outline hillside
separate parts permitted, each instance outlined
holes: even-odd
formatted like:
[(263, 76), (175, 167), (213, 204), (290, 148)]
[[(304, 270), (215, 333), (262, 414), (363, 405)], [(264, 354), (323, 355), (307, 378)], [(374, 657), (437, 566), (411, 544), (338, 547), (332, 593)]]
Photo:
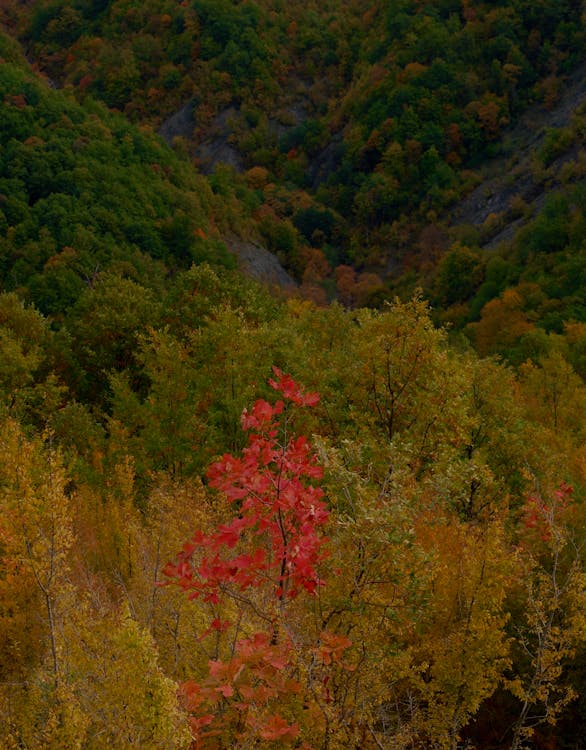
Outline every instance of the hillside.
[[(256, 240), (272, 252), (301, 285), (304, 295), (323, 302), (334, 295), (346, 304), (375, 304), (398, 293), (408, 296), (419, 283), (433, 296), (437, 264), (453, 242), (449, 219), (463, 199), (476, 202), (486, 171), (507, 157), (507, 149), (525, 151), (524, 160), (540, 162), (539, 139), (529, 142), (532, 121), (569, 122), (569, 109), (580, 102), (571, 97), (572, 73), (578, 81), (585, 54), (584, 25), (576, 2), (443, 2), (345, 3), (293, 4), (268, 2), (198, 2), (180, 5), (162, 0), (139, 4), (124, 0), (106, 4), (79, 0), (36, 0), (32, 3), (7, 5), (5, 17), (26, 45), (28, 55), (58, 85), (72, 85), (80, 98), (91, 94), (137, 121), (150, 123), (171, 141), (176, 137), (198, 167), (208, 174), (219, 163), (223, 181), (239, 186), (256, 229)], [(519, 212), (538, 210), (543, 189), (522, 178), (520, 173), (515, 208), (487, 196), (495, 205), (468, 224), (482, 220), (480, 246), (506, 222), (514, 233)], [(547, 148), (561, 158), (569, 140), (581, 146), (581, 133), (550, 135)], [(477, 305), (473, 304), (472, 319), (478, 319)]]
[(3, 37), (0, 55), (17, 59), (5, 61), (0, 72), (0, 93), (4, 108), (0, 125), (3, 147), (0, 167), (1, 221), (4, 233), (1, 272), (4, 289), (19, 290), (45, 314), (62, 315), (98, 274), (116, 269), (156, 287), (169, 271), (187, 267), (199, 260), (235, 265), (233, 260), (210, 228), (216, 217), (225, 227), (229, 227), (229, 209), (219, 206), (206, 180), (199, 177), (159, 141), (149, 128), (132, 127), (124, 118), (114, 116), (97, 103), (78, 104), (71, 95), (48, 88), (29, 69), (25, 61), (12, 54), (8, 41)]
[[(507, 129), (500, 144), (500, 154), (483, 165), (480, 182), (464, 199), (454, 204), (441, 218), (444, 245), (453, 248), (440, 260), (439, 271), (429, 288), (434, 301), (443, 309), (443, 318), (461, 326), (463, 321), (477, 321), (483, 314), (484, 306), (507, 290), (518, 289), (521, 296), (517, 310), (523, 309), (526, 324), (562, 334), (565, 322), (584, 321), (584, 299), (582, 293), (586, 263), (584, 252), (584, 183), (585, 171), (584, 136), (586, 124), (585, 65), (580, 65), (569, 78), (557, 104), (546, 110), (541, 104), (530, 107), (515, 127)], [(511, 357), (512, 339), (505, 345), (487, 341), (483, 352), (495, 351)], [(521, 355), (512, 355), (518, 362)]]
[[(500, 147), (501, 155), (487, 162), (483, 167), (484, 178), (471, 194), (450, 209), (449, 223), (454, 225), (469, 224), (480, 230), (490, 214), (504, 214), (511, 209), (511, 202), (515, 197), (524, 200), (531, 210), (541, 209), (547, 192), (560, 186), (562, 178), (560, 174), (562, 167), (569, 162), (578, 162), (583, 151), (581, 115), (584, 115), (586, 100), (586, 62), (574, 70), (567, 80), (557, 102), (546, 109), (541, 105), (533, 105), (525, 112), (516, 126), (504, 131)], [(481, 238), (481, 247), (494, 247), (505, 239), (511, 239), (516, 229), (504, 216), (504, 223), (508, 225), (504, 237), (502, 230), (491, 236)], [(537, 160), (544, 162), (541, 174), (532, 168)], [(571, 174), (568, 181), (575, 181), (579, 174)]]
[(473, 0), (289, 3), (278, 0), (35, 0), (6, 2), (0, 15), (0, 154), (0, 747), (10, 750), (276, 750), (422, 750), (579, 748), (586, 728), (586, 372), (583, 59), (584, 27), (576, 2), (484, 2)]

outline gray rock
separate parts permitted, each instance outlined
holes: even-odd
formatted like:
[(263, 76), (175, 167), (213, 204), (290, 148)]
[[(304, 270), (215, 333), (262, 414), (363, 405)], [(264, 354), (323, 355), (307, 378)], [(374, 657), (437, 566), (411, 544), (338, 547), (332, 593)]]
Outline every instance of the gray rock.
[(235, 236), (227, 236), (224, 240), (228, 248), (238, 259), (239, 265), (242, 271), (253, 278), (268, 286), (292, 290), (297, 287), (297, 283), (282, 266), (276, 256), (271, 253), (265, 248), (252, 242), (244, 240)]

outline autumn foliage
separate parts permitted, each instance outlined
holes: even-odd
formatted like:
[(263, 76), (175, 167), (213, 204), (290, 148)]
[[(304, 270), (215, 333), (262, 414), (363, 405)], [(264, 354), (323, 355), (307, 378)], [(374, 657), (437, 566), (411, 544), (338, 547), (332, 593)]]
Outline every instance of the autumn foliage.
[[(273, 405), (264, 400), (258, 400), (249, 413), (245, 408), (241, 420), (243, 429), (249, 433), (249, 443), (239, 458), (226, 454), (208, 470), (209, 485), (223, 492), (232, 503), (238, 504), (238, 515), (211, 534), (196, 533), (191, 541), (184, 546), (177, 564), (167, 566), (165, 573), (176, 578), (178, 584), (195, 597), (203, 596), (206, 600), (217, 602), (223, 589), (230, 584), (242, 592), (250, 587), (266, 586), (268, 581), (274, 585), (274, 593), (281, 601), (297, 595), (302, 588), (312, 594), (320, 584), (317, 566), (322, 556), (323, 539), (317, 533), (328, 517), (321, 489), (307, 480), (320, 480), (322, 472), (305, 437), (290, 437), (287, 433), (288, 414), (282, 414), (292, 405), (313, 406), (320, 400), (316, 393), (304, 394), (292, 379), (275, 368), (276, 379), (268, 383), (284, 397)], [(231, 557), (229, 551), (234, 549), (244, 536), (248, 537), (252, 551)], [(208, 549), (208, 555), (199, 560), (195, 569), (192, 564), (194, 552)]]
[[(237, 516), (210, 533), (196, 532), (179, 554), (177, 562), (167, 564), (163, 573), (195, 599), (201, 598), (218, 608), (223, 597), (232, 598), (239, 609), (251, 609), (268, 627), (236, 642), (229, 660), (210, 659), (208, 675), (201, 682), (189, 681), (182, 685), (183, 702), (190, 713), (195, 748), (220, 748), (228, 735), (233, 743), (244, 743), (244, 738), (285, 742), (298, 737), (299, 726), (284, 719), (275, 706), (303, 689), (299, 682), (290, 676), (296, 655), (294, 626), (287, 613), (288, 602), (302, 593), (313, 595), (323, 583), (318, 568), (325, 556), (322, 528), (330, 516), (323, 499), (323, 490), (315, 484), (324, 474), (306, 438), (291, 434), (292, 410), (317, 405), (320, 395), (306, 392), (290, 377), (275, 367), (269, 385), (283, 397), (272, 404), (265, 400), (257, 400), (251, 410), (242, 411), (241, 425), (248, 434), (248, 444), (239, 458), (227, 453), (207, 471), (210, 486), (221, 492), (237, 508)], [(341, 653), (351, 642), (323, 632), (317, 650), (324, 666), (340, 659)], [(234, 623), (215, 616), (207, 632), (234, 630)], [(249, 590), (261, 589), (261, 593), (247, 594)]]
[[(584, 385), (561, 353), (526, 363), (516, 372), (450, 344), (448, 332), (435, 328), (423, 298), (372, 309), (318, 308), (303, 300), (275, 301), (250, 284), (204, 265), (178, 274), (165, 301), (166, 321), (147, 326), (161, 314), (138, 284), (120, 275), (97, 280), (69, 322), (75, 341), (86, 342), (80, 354), (104, 380), (84, 384), (105, 411), (99, 414), (80, 398), (63, 351), (68, 339), (57, 335), (43, 316), (13, 295), (0, 295), (1, 373), (0, 454), (0, 746), (36, 750), (102, 750), (132, 746), (147, 750), (220, 750), (285, 746), (331, 750), (397, 748), (524, 747), (530, 742), (540, 750), (559, 736), (577, 737), (586, 636)], [(578, 357), (582, 331), (572, 326)]]
[[(2, 0), (0, 19), (0, 748), (10, 750), (266, 750), (285, 745), (300, 750), (512, 750), (580, 747), (586, 726), (586, 319), (584, 309), (584, 115), (577, 95), (584, 11), (572, 0), (420, 0), (281, 3), (263, 0)], [(259, 244), (296, 280), (281, 297), (238, 272), (235, 251), (256, 257)]]

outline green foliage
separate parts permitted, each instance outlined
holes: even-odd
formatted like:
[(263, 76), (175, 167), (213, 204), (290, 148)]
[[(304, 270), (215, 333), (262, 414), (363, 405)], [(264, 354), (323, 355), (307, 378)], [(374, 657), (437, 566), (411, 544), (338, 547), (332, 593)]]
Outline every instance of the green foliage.
[(22, 290), (43, 312), (62, 317), (99, 273), (113, 269), (144, 279), (147, 285), (157, 284), (165, 273), (165, 266), (173, 268), (188, 267), (193, 261), (213, 260), (221, 264), (231, 264), (225, 250), (205, 238), (214, 199), (206, 182), (184, 166), (149, 130), (139, 130), (90, 103), (83, 107), (61, 92), (49, 90), (22, 67), (6, 64), (0, 72), (0, 96), (5, 102), (6, 117), (2, 117), (2, 140), (5, 145), (0, 156), (0, 223), (2, 227), (0, 271), (5, 288)]
[(107, 376), (111, 371), (122, 370), (132, 373), (134, 369), (135, 357), (139, 332), (159, 319), (160, 309), (153, 293), (135, 282), (118, 276), (103, 274), (94, 286), (86, 290), (71, 312), (71, 321), (68, 325), (72, 349), (76, 353), (86, 381), (81, 390), (85, 397), (91, 399), (103, 394)]
[(308, 243), (319, 248), (324, 242), (330, 243), (332, 241), (335, 219), (331, 211), (325, 211), (313, 208), (299, 210), (292, 219), (295, 226)]
[(437, 299), (443, 306), (448, 306), (468, 300), (478, 288), (484, 276), (484, 269), (479, 255), (464, 246), (457, 244), (443, 257), (438, 266), (436, 279), (437, 289)]
[[(275, 210), (277, 224), (309, 209), (309, 202), (298, 203), (297, 188), (314, 192), (316, 212), (337, 214), (335, 237), (326, 240), (332, 258), (384, 264), (397, 244), (406, 261), (395, 289), (409, 288), (410, 245), (424, 225), (467, 191), (470, 171), (499, 150), (499, 140), (507, 125), (514, 123), (539, 94), (549, 107), (565, 74), (578, 63), (585, 43), (580, 9), (570, 0), (555, 5), (520, 0), (512, 3), (399, 2), (388, 7), (376, 1), (367, 8), (358, 0), (302, 5), (281, 3), (197, 0), (183, 5), (163, 0), (68, 3), (64, 0), (34, 0), (29, 7), (16, 9), (33, 56), (55, 80), (72, 84), (80, 98), (93, 95), (136, 120), (157, 125), (189, 102), (196, 104), (192, 146), (225, 138), (247, 167), (264, 166), (285, 189), (289, 201)], [(289, 268), (301, 280), (307, 261), (271, 235), (265, 216), (256, 216), (260, 197), (236, 192), (242, 219), (256, 223)], [(569, 130), (550, 131), (540, 152), (546, 165), (577, 136)], [(167, 256), (151, 233), (137, 228), (138, 216), (133, 220), (129, 239), (164, 261)], [(201, 259), (177, 235), (179, 257)], [(357, 254), (355, 249), (367, 237), (368, 250)], [(38, 288), (39, 302), (50, 294), (46, 288)], [(306, 240), (313, 242), (305, 224), (300, 231)], [(424, 266), (427, 260), (417, 258), (414, 264)]]
[(31, 421), (38, 426), (44, 426), (60, 404), (66, 390), (60, 378), (55, 374), (56, 358), (56, 349), (53, 335), (45, 319), (34, 309), (25, 307), (15, 294), (2, 294), (0, 298), (0, 411), (27, 422)]

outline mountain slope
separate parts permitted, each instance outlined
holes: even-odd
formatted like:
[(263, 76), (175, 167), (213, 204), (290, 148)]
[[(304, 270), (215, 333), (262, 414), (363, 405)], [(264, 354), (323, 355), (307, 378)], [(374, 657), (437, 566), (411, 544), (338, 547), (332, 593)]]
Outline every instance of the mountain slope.
[[(586, 40), (581, 8), (573, 1), (460, 2), (360, 2), (297, 4), (260, 0), (254, 2), (197, 0), (178, 5), (167, 0), (92, 2), (88, 0), (34, 0), (30, 4), (8, 3), (3, 13), (38, 66), (61, 85), (71, 85), (81, 100), (90, 93), (137, 121), (148, 122), (210, 178), (213, 191), (226, 206), (230, 204), (246, 227), (247, 238), (271, 251), (300, 285), (300, 293), (323, 304), (334, 297), (349, 305), (376, 304), (397, 294), (406, 297), (421, 285), (434, 304), (448, 309), (443, 318), (460, 327), (478, 320), (485, 303), (523, 280), (518, 260), (506, 261), (507, 270), (494, 272), (493, 247), (507, 240), (502, 252), (522, 257), (520, 229), (543, 208), (545, 195), (556, 188), (565, 196), (580, 181), (583, 128), (578, 111), (574, 122), (560, 127), (579, 106)], [(546, 299), (566, 294), (556, 290), (554, 250), (531, 276), (552, 276), (540, 286)], [(561, 332), (563, 304), (554, 326), (543, 311), (531, 310), (537, 324)], [(533, 135), (535, 127), (550, 129)]]
[(4, 288), (20, 290), (45, 313), (62, 314), (99, 273), (114, 270), (156, 286), (168, 271), (204, 260), (233, 266), (231, 257), (212, 228), (216, 217), (228, 227), (230, 212), (213, 193), (208, 183), (161, 143), (151, 129), (131, 126), (125, 118), (112, 115), (102, 106), (88, 100), (82, 106), (68, 93), (52, 89), (32, 73), (6, 36), (1, 38), (0, 96), (4, 107), (0, 125), (2, 148), (0, 154), (0, 215), (2, 255), (0, 271)]

